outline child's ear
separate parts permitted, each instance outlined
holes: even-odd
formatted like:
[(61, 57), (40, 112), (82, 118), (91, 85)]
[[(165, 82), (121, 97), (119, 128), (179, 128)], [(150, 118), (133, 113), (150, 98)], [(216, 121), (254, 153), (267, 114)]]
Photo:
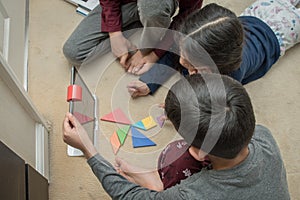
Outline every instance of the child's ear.
[(198, 69), (194, 68), (190, 70), (189, 71), (189, 75), (193, 75), (198, 73)]
[(196, 160), (200, 161), (204, 161), (207, 155), (207, 153), (195, 147), (191, 146), (189, 149), (189, 152), (193, 158), (194, 157)]

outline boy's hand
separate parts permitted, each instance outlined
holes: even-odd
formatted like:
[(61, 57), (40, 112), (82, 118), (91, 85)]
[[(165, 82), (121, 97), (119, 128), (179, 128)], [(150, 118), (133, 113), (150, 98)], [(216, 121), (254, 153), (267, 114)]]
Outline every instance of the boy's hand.
[(148, 189), (158, 191), (163, 191), (163, 184), (161, 180), (157, 170), (149, 170), (140, 168), (135, 166), (128, 163), (122, 159), (116, 157), (115, 162), (116, 160), (115, 167), (116, 171), (124, 177), (129, 181), (137, 184)]
[(129, 59), (127, 65), (128, 63), (128, 73), (136, 74), (135, 73), (135, 69), (138, 68), (138, 69), (143, 67), (142, 66), (145, 64), (144, 56), (140, 50), (137, 51), (137, 52), (133, 54), (131, 58)]
[(146, 72), (152, 67), (154, 63), (156, 63), (159, 58), (156, 54), (152, 51), (148, 54), (145, 56), (144, 57), (142, 53), (139, 49), (128, 61), (128, 63), (129, 69), (128, 67), (128, 72), (136, 75), (140, 75)]
[(133, 98), (135, 98), (141, 96), (145, 96), (149, 94), (150, 92), (150, 90), (146, 83), (142, 82), (138, 80), (139, 81), (134, 81), (128, 84), (127, 89), (128, 87), (128, 91)]
[(121, 31), (116, 31), (118, 32), (113, 32), (109, 33), (111, 45), (111, 49), (113, 54), (118, 57), (123, 68), (126, 68), (124, 69), (128, 70), (129, 66), (127, 63), (128, 60), (130, 56), (129, 52), (135, 51), (137, 49), (135, 45), (132, 44), (129, 40), (124, 37)]
[(70, 113), (67, 113), (63, 122), (63, 138), (64, 142), (75, 148), (79, 149), (83, 152), (87, 159), (88, 158), (89, 158), (96, 154), (97, 152), (93, 144), (85, 130), (75, 117)]

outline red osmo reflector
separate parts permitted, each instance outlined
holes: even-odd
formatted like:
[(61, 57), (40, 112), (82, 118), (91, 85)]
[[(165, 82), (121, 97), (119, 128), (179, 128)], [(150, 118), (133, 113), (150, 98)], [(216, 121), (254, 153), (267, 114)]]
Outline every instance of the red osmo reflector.
[(68, 90), (67, 99), (68, 103), (70, 101), (81, 101), (82, 99), (82, 90), (81, 86), (77, 85), (70, 85), (69, 87), (68, 85)]

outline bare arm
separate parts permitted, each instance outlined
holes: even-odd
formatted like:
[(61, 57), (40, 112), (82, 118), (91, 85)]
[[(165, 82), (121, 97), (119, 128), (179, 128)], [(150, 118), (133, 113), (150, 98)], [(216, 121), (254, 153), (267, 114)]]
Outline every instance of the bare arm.
[(85, 130), (75, 117), (70, 113), (67, 113), (63, 122), (63, 138), (64, 142), (82, 151), (87, 159), (88, 159), (94, 156), (97, 152), (93, 144)]
[(125, 161), (124, 160), (117, 157), (116, 160), (116, 165), (115, 167), (118, 172), (124, 177), (131, 182), (135, 183), (143, 187), (156, 191), (163, 191), (163, 184), (160, 178), (157, 170), (149, 170), (140, 168), (130, 164)]

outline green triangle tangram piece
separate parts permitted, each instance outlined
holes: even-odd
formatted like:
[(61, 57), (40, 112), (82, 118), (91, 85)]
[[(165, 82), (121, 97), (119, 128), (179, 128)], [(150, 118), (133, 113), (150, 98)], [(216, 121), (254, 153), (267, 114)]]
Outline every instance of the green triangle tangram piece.
[(110, 113), (105, 115), (106, 116), (101, 117), (101, 120), (106, 121), (114, 122), (124, 124), (131, 124), (131, 122), (129, 120), (120, 108), (117, 109)]
[(125, 126), (125, 127), (118, 129), (117, 132), (118, 137), (121, 144), (122, 145), (123, 145), (127, 136), (127, 134), (130, 128), (130, 126)]
[(130, 128), (130, 125), (126, 125), (120, 129), (122, 130), (122, 131), (127, 134)]
[(132, 126), (143, 130), (147, 130), (146, 129), (142, 121), (139, 121), (134, 124)]
[(141, 133), (136, 129), (133, 127), (131, 128), (132, 138), (132, 143), (134, 148), (141, 147), (152, 146), (156, 146), (156, 144), (151, 140)]

